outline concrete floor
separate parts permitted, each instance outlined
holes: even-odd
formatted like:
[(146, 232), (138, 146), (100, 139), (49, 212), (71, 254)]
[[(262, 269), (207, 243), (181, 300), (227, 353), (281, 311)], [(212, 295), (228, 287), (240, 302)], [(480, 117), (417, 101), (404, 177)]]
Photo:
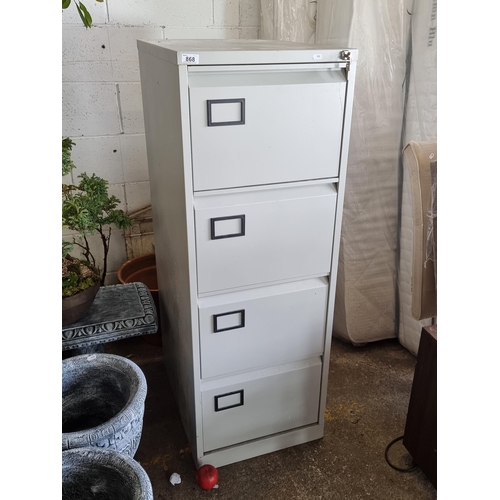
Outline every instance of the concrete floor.
[[(148, 385), (143, 432), (139, 448), (135, 456), (150, 477), (155, 500), (215, 498), (229, 500), (359, 499), (364, 498), (388, 500), (437, 499), (436, 490), (420, 469), (407, 473), (398, 472), (387, 464), (384, 454), (386, 446), (394, 439), (403, 435), (416, 358), (395, 340), (381, 341), (357, 348), (333, 338), (326, 414), (325, 435), (319, 440), (219, 468), (219, 488), (207, 492), (198, 487), (195, 478), (196, 470), (168, 381), (162, 359), (162, 348), (147, 342), (143, 336), (107, 344), (106, 351), (129, 358), (138, 364), (145, 374)], [(395, 465), (404, 469), (411, 464), (411, 457), (400, 441), (391, 448), (388, 459)], [(180, 474), (183, 482), (173, 487), (168, 480), (173, 472)]]

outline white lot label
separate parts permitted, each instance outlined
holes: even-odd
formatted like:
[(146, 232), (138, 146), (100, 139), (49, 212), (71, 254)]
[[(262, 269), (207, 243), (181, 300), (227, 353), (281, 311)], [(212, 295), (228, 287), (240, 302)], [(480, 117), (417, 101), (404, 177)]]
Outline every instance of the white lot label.
[(199, 54), (182, 54), (182, 63), (195, 64), (199, 64)]

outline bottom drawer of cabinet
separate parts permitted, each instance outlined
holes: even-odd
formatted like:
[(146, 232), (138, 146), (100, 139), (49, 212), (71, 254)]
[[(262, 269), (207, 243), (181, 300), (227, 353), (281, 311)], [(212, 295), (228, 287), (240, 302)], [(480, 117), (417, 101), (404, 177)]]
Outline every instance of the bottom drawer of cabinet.
[(203, 439), (205, 452), (225, 447), (318, 422), (322, 360), (318, 357), (249, 373), (202, 383)]

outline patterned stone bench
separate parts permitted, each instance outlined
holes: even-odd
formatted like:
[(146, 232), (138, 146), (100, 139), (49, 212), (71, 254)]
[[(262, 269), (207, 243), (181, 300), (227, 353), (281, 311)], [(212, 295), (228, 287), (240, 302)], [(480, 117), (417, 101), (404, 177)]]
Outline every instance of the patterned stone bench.
[(95, 352), (104, 352), (104, 344), (131, 337), (157, 333), (158, 323), (157, 313), (151, 293), (145, 284), (133, 283), (104, 286), (100, 288), (90, 309), (85, 316), (76, 322), (62, 328), (62, 350), (71, 352), (63, 352), (63, 357)]

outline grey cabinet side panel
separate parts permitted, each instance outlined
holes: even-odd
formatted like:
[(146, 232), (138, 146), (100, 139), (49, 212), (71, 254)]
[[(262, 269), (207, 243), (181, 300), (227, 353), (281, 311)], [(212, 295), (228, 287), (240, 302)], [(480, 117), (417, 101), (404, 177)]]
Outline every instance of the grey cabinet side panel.
[(338, 262), (339, 258), (345, 188), (347, 172), (348, 155), (350, 139), (356, 70), (356, 60), (350, 63), (350, 69), (348, 73), (344, 113), (340, 164), (338, 188), (337, 205), (335, 216), (335, 223), (330, 280), (330, 285), (328, 303), (327, 321), (325, 341), (325, 353), (323, 367), (323, 371), (322, 388), (320, 406), (320, 424), (324, 426), (324, 409), (326, 406), (326, 401), (327, 393), (326, 388), (328, 381), (331, 343), (333, 331), (333, 327), (336, 287), (338, 271)]
[(197, 323), (193, 321), (192, 298), (196, 291), (192, 285), (195, 266), (190, 268), (194, 247), (194, 234), (190, 235), (194, 224), (192, 211), (187, 209), (187, 201), (192, 190), (190, 167), (185, 168), (186, 156), (182, 132), (184, 128), (179, 80), (182, 69), (139, 50), (143, 104), (154, 228), (163, 346), (165, 363), (188, 439), (194, 448), (196, 438), (195, 375), (200, 370), (192, 351), (199, 348), (192, 343), (198, 338), (192, 335), (193, 328), (197, 329)]

